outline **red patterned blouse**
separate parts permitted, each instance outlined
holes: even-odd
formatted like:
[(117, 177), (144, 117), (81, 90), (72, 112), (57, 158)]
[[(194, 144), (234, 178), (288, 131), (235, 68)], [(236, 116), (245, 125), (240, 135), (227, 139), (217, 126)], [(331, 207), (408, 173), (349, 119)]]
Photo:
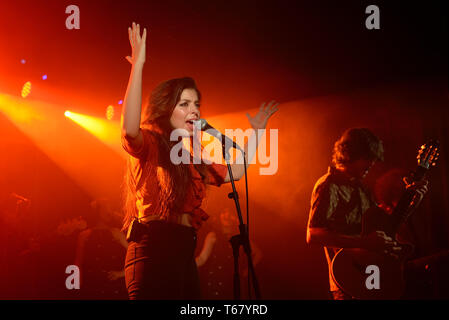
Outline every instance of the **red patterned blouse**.
[[(170, 160), (168, 155), (160, 155), (160, 149), (158, 139), (158, 131), (153, 128), (142, 128), (143, 142), (138, 151), (133, 149), (126, 137), (122, 136), (122, 143), (123, 147), (129, 154), (128, 170), (135, 183), (136, 193), (136, 204), (139, 217), (148, 220), (165, 220), (170, 222), (181, 223), (181, 214), (186, 213), (190, 215), (190, 223), (195, 229), (199, 229), (203, 221), (207, 220), (209, 216), (205, 211), (200, 208), (206, 193), (206, 186), (200, 174), (195, 168), (193, 164), (190, 164), (192, 175), (192, 183), (186, 194), (185, 202), (183, 206), (182, 213), (171, 212), (161, 199), (165, 199), (170, 190), (167, 190), (163, 187), (169, 184), (165, 183), (169, 177), (165, 168), (166, 164)], [(219, 186), (223, 183), (227, 172), (227, 166), (213, 163), (207, 166), (208, 172), (207, 184)]]

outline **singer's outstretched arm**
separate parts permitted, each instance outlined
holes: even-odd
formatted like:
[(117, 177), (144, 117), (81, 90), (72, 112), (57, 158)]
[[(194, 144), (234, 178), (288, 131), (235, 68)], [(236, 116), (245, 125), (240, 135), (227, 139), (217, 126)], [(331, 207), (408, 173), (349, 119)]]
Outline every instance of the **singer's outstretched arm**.
[[(257, 114), (253, 118), (247, 113), (246, 115), (254, 131), (251, 136), (249, 140), (255, 139), (256, 148), (253, 148), (253, 150), (249, 150), (249, 145), (247, 141), (244, 147), (245, 155), (247, 166), (248, 167), (251, 161), (254, 152), (256, 151), (259, 144), (259, 136), (257, 132), (259, 130), (265, 130), (268, 120), (278, 109), (279, 103), (275, 103), (275, 101), (272, 101), (265, 106), (265, 103), (262, 104)], [(231, 165), (232, 174), (235, 180), (238, 180), (243, 177), (245, 171), (244, 164), (235, 163)], [(228, 174), (227, 172), (224, 182), (230, 182), (229, 172)]]
[(128, 28), (129, 39), (132, 49), (132, 56), (127, 56), (126, 59), (131, 63), (132, 67), (128, 85), (124, 100), (122, 116), (121, 120), (122, 136), (126, 137), (132, 149), (139, 149), (143, 142), (143, 137), (140, 129), (142, 94), (142, 73), (145, 60), (146, 27), (143, 31), (142, 36), (140, 36), (140, 25), (133, 22), (132, 29)]

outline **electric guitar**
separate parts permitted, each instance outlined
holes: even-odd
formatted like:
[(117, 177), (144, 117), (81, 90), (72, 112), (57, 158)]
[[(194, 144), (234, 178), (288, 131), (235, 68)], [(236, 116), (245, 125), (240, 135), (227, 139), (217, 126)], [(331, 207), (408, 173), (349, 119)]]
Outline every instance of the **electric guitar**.
[[(405, 286), (403, 272), (405, 260), (414, 252), (411, 244), (399, 244), (402, 248), (397, 258), (388, 255), (357, 248), (343, 248), (338, 251), (331, 262), (331, 275), (337, 286), (347, 294), (357, 299), (371, 300), (376, 299), (399, 299), (403, 293)], [(399, 227), (403, 224), (413, 211), (411, 206), (415, 193), (411, 190), (406, 190), (391, 215), (387, 215), (384, 211), (376, 207), (369, 209), (362, 217), (362, 236), (375, 231), (383, 231), (394, 240)], [(417, 156), (418, 162), (417, 168), (408, 181), (417, 182), (423, 180), (431, 167), (435, 166), (439, 155), (437, 141), (431, 141), (426, 144), (422, 145)]]

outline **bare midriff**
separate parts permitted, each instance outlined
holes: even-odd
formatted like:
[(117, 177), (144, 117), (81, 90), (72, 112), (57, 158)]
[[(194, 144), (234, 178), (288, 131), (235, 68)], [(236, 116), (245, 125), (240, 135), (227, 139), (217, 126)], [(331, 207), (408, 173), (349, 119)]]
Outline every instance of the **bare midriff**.
[[(168, 222), (177, 223), (188, 227), (192, 227), (191, 222), (191, 215), (188, 213), (182, 213), (184, 214), (177, 215), (172, 219), (168, 220)], [(162, 220), (159, 215), (150, 215), (144, 216), (142, 217), (139, 213), (139, 222), (144, 223), (146, 223), (150, 221), (161, 220)]]

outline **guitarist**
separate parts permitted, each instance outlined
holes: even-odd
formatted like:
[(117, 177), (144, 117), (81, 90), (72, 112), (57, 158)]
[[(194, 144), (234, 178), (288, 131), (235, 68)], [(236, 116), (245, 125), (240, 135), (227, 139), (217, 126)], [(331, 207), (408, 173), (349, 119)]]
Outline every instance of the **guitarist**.
[[(331, 298), (335, 300), (343, 300), (352, 298), (337, 287), (331, 276), (330, 271), (331, 262), (336, 252), (341, 248), (361, 248), (391, 255), (396, 257), (401, 248), (397, 242), (382, 231), (377, 231), (361, 237), (362, 227), (362, 215), (373, 206), (377, 206), (372, 195), (367, 191), (362, 182), (370, 169), (377, 161), (383, 161), (383, 145), (381, 140), (369, 130), (365, 128), (352, 128), (345, 131), (333, 147), (332, 164), (329, 168), (327, 173), (317, 181), (313, 190), (307, 230), (307, 243), (323, 246), (328, 264)], [(406, 184), (406, 189), (411, 188), (417, 192), (412, 205), (415, 208), (420, 202), (427, 191), (427, 179), (419, 183)]]

